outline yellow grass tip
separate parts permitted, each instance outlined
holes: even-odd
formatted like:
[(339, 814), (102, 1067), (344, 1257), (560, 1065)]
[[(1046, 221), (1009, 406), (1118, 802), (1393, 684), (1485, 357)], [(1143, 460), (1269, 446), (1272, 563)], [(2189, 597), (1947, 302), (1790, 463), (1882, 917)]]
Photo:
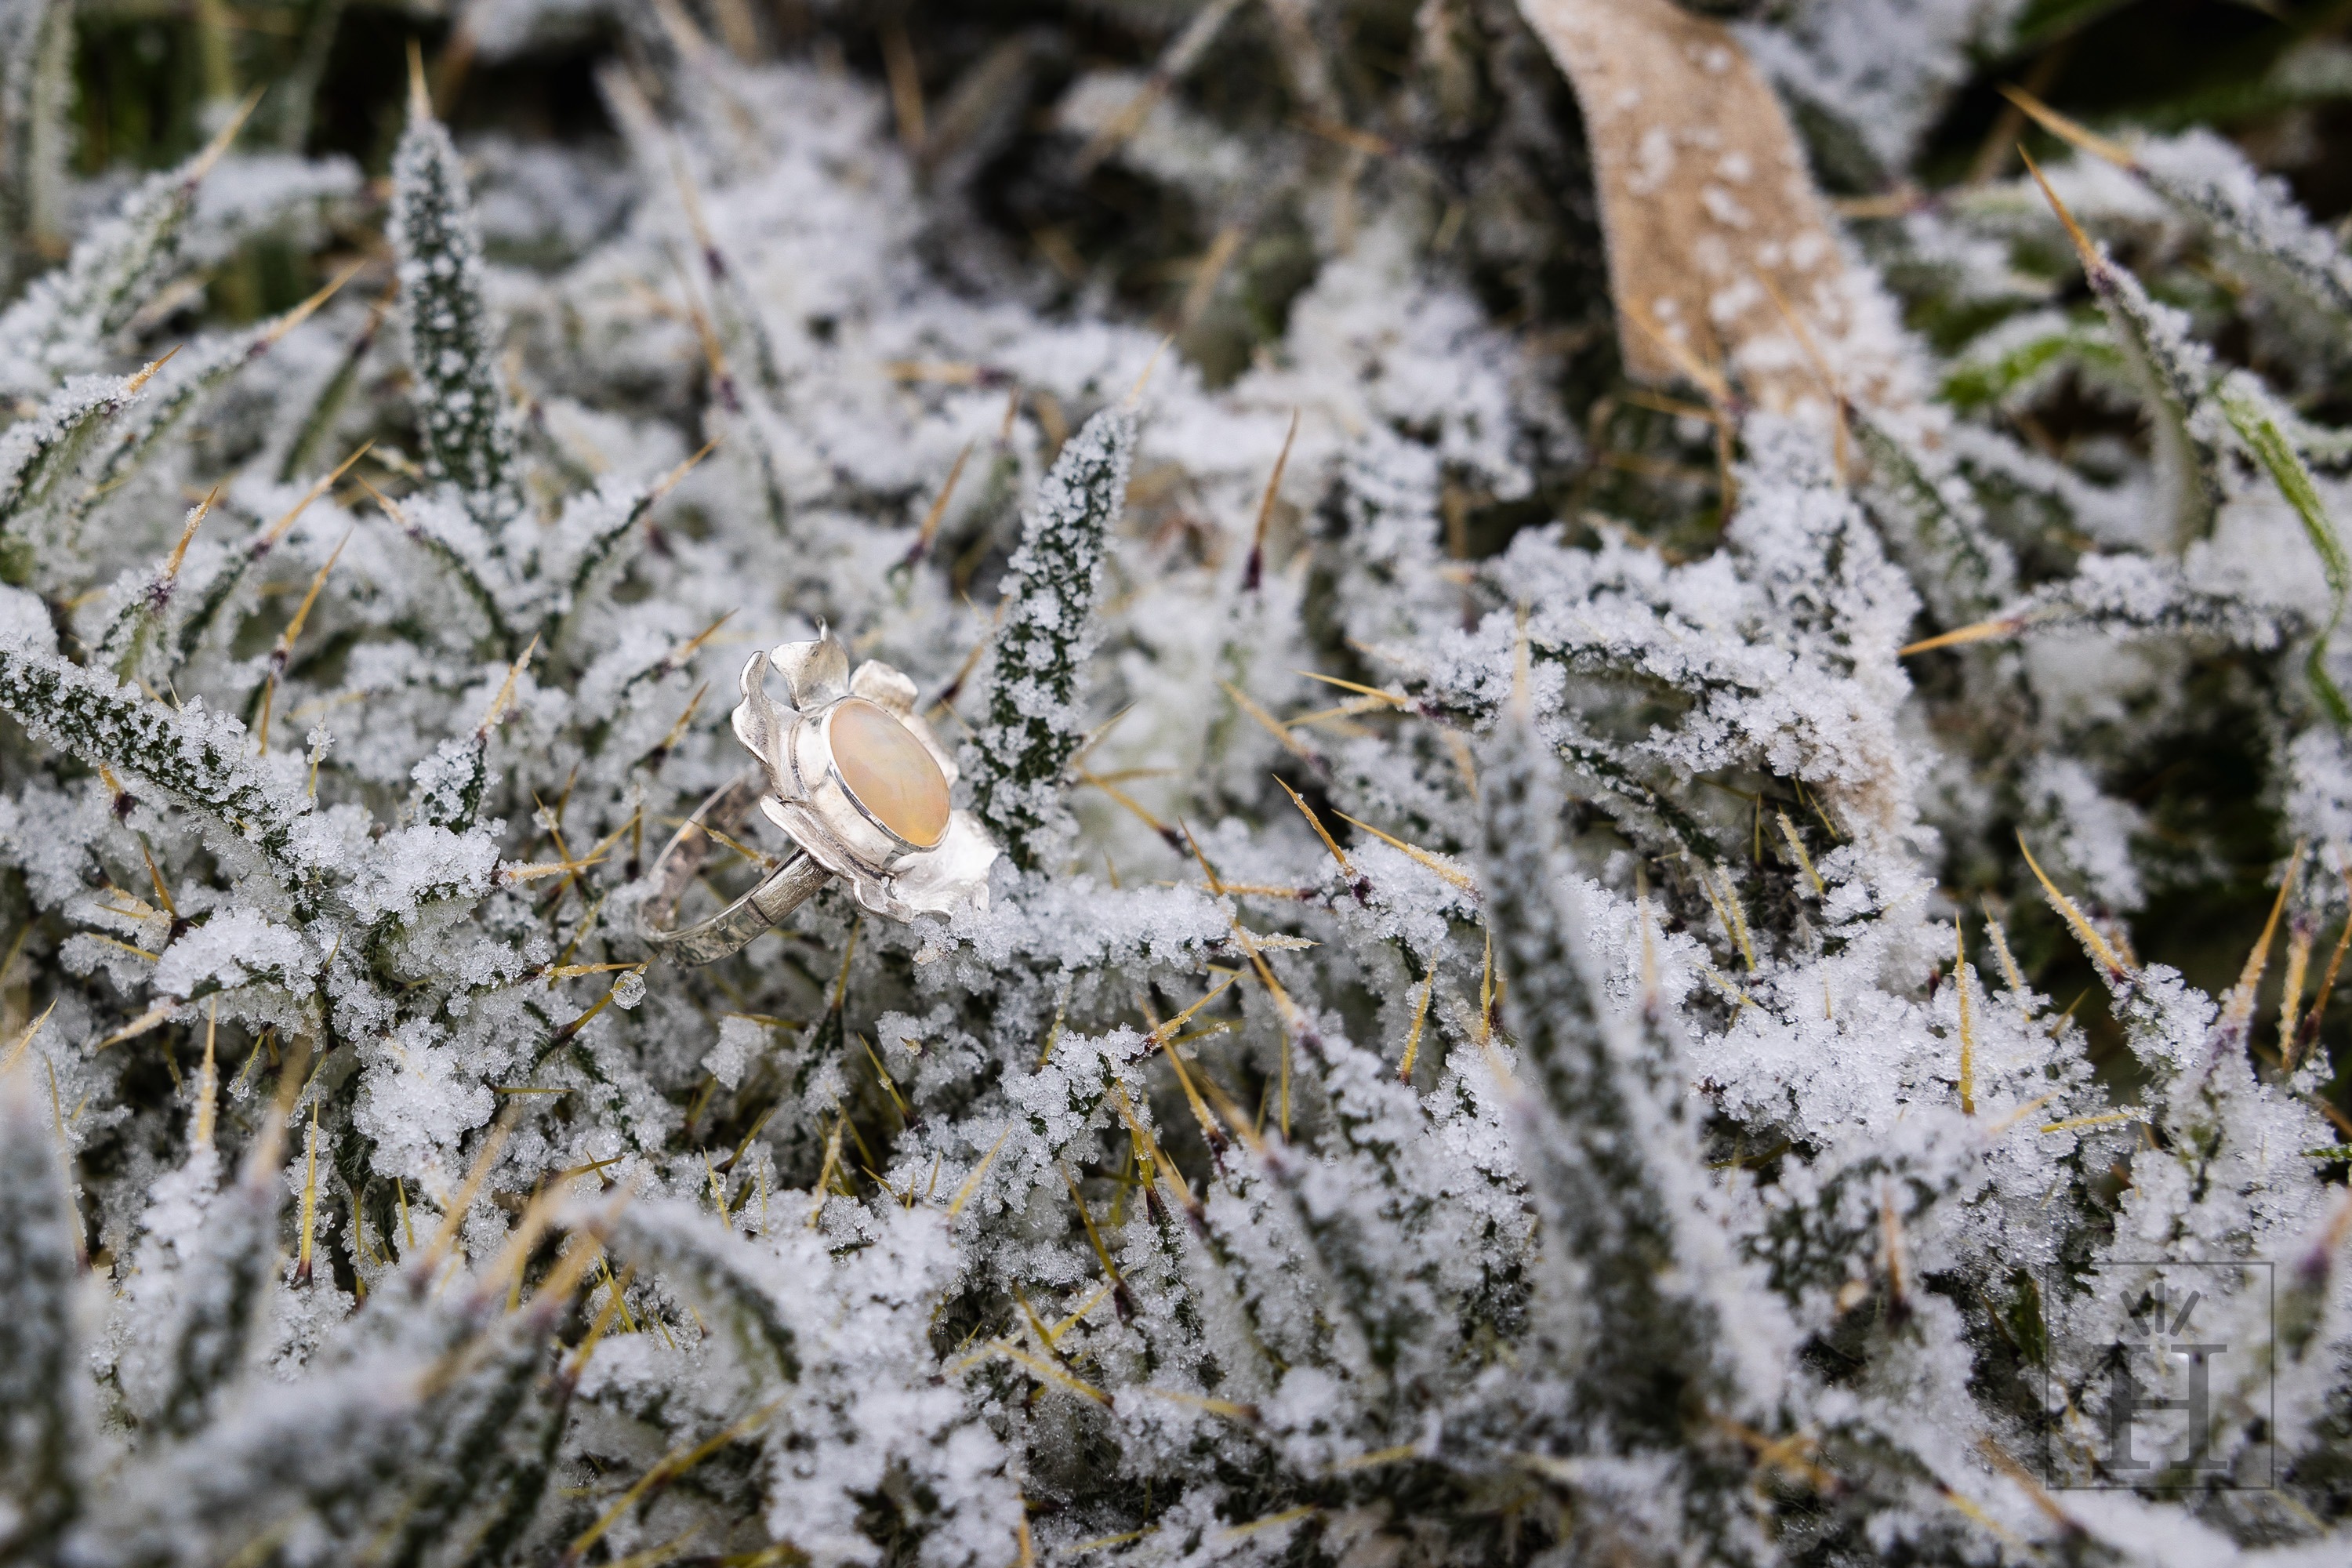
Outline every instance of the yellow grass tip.
[(18, 1065), (55, 1010), (57, 1005), (54, 999), (49, 1006), (37, 1018), (27, 1025), (9, 1048), (5, 1058), (0, 1058), (0, 1077), (5, 1077)]
[(367, 265), (368, 258), (362, 257), (349, 263), (327, 283), (276, 321), (263, 335), (265, 343), (274, 344), (300, 325), (323, 306)]
[(509, 708), (520, 675), (527, 668), (536, 653), (540, 637), (534, 635), (526, 649), (511, 665), (499, 689), (478, 727), (476, 733), (486, 736), (504, 719)]
[(167, 561), (163, 575), (167, 579), (175, 578), (184, 563), (185, 555), (199, 528), (218, 497), (222, 487), (217, 484), (192, 510), (185, 523), (182, 533)]
[(1898, 657), (1905, 657), (1945, 647), (1996, 639), (2016, 635), (2022, 627), (2022, 622), (2014, 617), (2000, 617), (1958, 628), (1906, 645), (1898, 649)]
[(2137, 163), (2129, 151), (2119, 142), (2097, 133), (2053, 110), (2021, 87), (2003, 86), (1999, 89), (2009, 101), (2048, 132), (2079, 150), (2097, 157), (2119, 168), (2133, 169)]
[(2074, 901), (2060, 891), (2034, 858), (2021, 831), (2017, 841), (2029, 867), (2039, 882), (2054, 911), (2061, 915), (2090, 954), (2116, 978), (2131, 974), (2131, 966), (2126, 963), (2103, 935), (2095, 929)]
[(2082, 261), (2086, 272), (2095, 278), (2105, 271), (2107, 264), (2029, 153), (2021, 145), (2019, 153), (2028, 170), (2065, 229)]
[(408, 81), (409, 89), (409, 112), (412, 122), (423, 122), (434, 119), (432, 100), (423, 59), (420, 41), (412, 36), (407, 44)]
[(265, 89), (257, 87), (245, 100), (230, 119), (199, 153), (189, 167), (185, 181), (189, 185), (198, 182), (214, 167), (234, 142), (259, 103)]
[(1403, 841), (1347, 814), (1334, 812), (1340, 819), (1381, 840), (1407, 856), (1450, 885), (1465, 892), (1475, 892), (1475, 879), (1460, 867), (1431, 852)]
[(185, 345), (176, 345), (157, 359), (150, 363), (128, 378), (125, 384), (125, 394), (136, 394)]
[(709, 440), (696, 452), (671, 469), (652, 488), (647, 497), (648, 505), (663, 498), (716, 448), (724, 438), (723, 434)]
[(1175, 340), (1172, 333), (1161, 339), (1151, 353), (1137, 380), (1121, 403), (1122, 409), (1130, 412), (1139, 407), (1141, 398), (1161, 356)]
[(1009, 1122), (982, 1161), (961, 1184), (950, 1203), (948, 1212), (950, 1218), (957, 1216), (973, 1195), (1009, 1137), (1013, 1125)]

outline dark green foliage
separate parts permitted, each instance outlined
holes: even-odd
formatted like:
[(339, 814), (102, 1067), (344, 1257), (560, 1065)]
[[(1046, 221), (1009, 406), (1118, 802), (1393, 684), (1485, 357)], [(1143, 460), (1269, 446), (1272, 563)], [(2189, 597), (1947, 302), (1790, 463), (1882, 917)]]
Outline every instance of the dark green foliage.
[(428, 111), (415, 109), (394, 163), (394, 206), (387, 225), (400, 258), (401, 302), (410, 364), (416, 380), (415, 405), (433, 475), (454, 485), (467, 511), (480, 527), (494, 535), (520, 510), (512, 427), (497, 368), (498, 345), (483, 289), (481, 244), (460, 162), (447, 132)]
[(1008, 857), (1024, 868), (1036, 868), (1064, 835), (1066, 815), (1061, 801), (1066, 770), (1083, 736), (1086, 721), (1076, 703), (1081, 668), (1100, 637), (1093, 620), (1108, 538), (1123, 502), (1136, 436), (1136, 417), (1122, 408), (1099, 412), (1065, 446), (1027, 513), (1021, 549), (1011, 559), (1003, 621), (996, 640), (984, 721), (976, 738), (970, 772), (977, 814), (1000, 836)]

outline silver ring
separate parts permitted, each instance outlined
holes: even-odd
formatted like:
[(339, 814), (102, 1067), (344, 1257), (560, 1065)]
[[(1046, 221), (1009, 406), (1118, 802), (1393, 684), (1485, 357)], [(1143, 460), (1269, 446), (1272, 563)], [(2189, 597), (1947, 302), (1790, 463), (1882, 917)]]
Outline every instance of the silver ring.
[(796, 851), (770, 872), (757, 886), (715, 915), (685, 928), (665, 929), (684, 889), (697, 879), (716, 836), (733, 836), (759, 802), (761, 776), (751, 773), (712, 793), (667, 841), (648, 875), (654, 889), (640, 909), (639, 924), (643, 940), (683, 965), (698, 966), (732, 954), (788, 915), (833, 879), (803, 851)]
[[(666, 845), (646, 877), (650, 886), (638, 915), (639, 932), (650, 946), (689, 966), (733, 954), (835, 878), (865, 910), (905, 922), (924, 914), (949, 918), (987, 907), (987, 874), (999, 850), (971, 813), (950, 808), (956, 763), (915, 710), (916, 685), (892, 667), (869, 659), (851, 674), (846, 649), (825, 630), (817, 638), (753, 654), (739, 677), (742, 700), (732, 715), (733, 731), (761, 766), (710, 795)], [(678, 899), (698, 875), (713, 840), (731, 837), (756, 807), (793, 841), (795, 853), (770, 868), (759, 885), (716, 915), (682, 929), (667, 929)], [(765, 688), (772, 670), (784, 678), (790, 700), (777, 704)], [(855, 712), (858, 734), (836, 738), (833, 718)]]

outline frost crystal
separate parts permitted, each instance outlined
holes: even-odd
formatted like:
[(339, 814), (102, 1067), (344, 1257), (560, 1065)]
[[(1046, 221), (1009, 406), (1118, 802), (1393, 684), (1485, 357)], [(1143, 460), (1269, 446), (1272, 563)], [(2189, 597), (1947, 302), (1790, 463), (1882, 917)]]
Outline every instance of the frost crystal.
[[(75, 124), (127, 136), (121, 84), (71, 64), (112, 10), (0, 0), (0, 1561), (73, 1568), (1169, 1565), (2329, 1563), (2352, 1542), (2352, 1223), (2343, 1065), (2352, 849), (2350, 265), (2273, 166), (2328, 131), (2032, 130), (2032, 174), (1973, 117), (2063, 29), (2137, 26), (2137, 13), (2005, 0), (1044, 0), (1019, 7), (509, 0), (456, 5), (385, 167), (312, 153), (391, 117), (350, 6), (193, 8), (206, 151), (65, 146)], [(821, 633), (905, 677), (1009, 865), (985, 900), (903, 923), (827, 885), (736, 955), (687, 969), (640, 939), (664, 843), (751, 763), (729, 723), (747, 658)], [(711, 843), (677, 913), (710, 914), (782, 869), (793, 846), (759, 815)], [(2253, 94), (2318, 93), (2340, 46), (2301, 33)], [(226, 87), (266, 68), (276, 88), (243, 123)]]

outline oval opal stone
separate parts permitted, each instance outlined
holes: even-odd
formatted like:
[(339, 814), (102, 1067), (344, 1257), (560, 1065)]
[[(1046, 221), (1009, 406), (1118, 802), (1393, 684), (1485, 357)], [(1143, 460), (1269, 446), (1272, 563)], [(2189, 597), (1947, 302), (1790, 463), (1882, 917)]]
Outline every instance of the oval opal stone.
[(950, 797), (945, 778), (936, 761), (913, 733), (891, 713), (873, 702), (853, 697), (836, 704), (826, 723), (835, 768), (856, 802), (888, 830), (920, 848), (934, 847), (943, 839), (950, 821)]

